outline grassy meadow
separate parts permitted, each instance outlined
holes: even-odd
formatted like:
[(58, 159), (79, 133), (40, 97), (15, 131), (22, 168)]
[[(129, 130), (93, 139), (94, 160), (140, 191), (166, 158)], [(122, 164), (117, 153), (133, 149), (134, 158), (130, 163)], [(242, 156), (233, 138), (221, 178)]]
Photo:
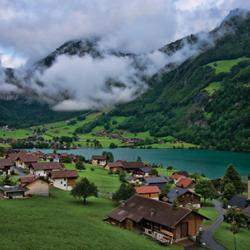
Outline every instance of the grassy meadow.
[(133, 232), (109, 225), (103, 221), (106, 215), (113, 209), (113, 205), (111, 201), (103, 198), (89, 198), (87, 206), (83, 206), (81, 202), (72, 198), (68, 192), (52, 189), (50, 198), (34, 197), (29, 199), (17, 200), (0, 200), (0, 226), (0, 249), (7, 250), (50, 250), (54, 249), (67, 250), (89, 250), (93, 249), (104, 250), (128, 250), (139, 250), (182, 249), (180, 246), (162, 247), (157, 243), (143, 236)]

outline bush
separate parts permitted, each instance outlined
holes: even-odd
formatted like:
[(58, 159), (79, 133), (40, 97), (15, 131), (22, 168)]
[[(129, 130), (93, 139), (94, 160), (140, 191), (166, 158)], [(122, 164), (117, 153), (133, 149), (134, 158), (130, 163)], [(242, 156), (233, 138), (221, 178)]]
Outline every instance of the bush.
[(85, 170), (86, 169), (82, 161), (78, 161), (75, 165), (76, 169), (81, 170)]

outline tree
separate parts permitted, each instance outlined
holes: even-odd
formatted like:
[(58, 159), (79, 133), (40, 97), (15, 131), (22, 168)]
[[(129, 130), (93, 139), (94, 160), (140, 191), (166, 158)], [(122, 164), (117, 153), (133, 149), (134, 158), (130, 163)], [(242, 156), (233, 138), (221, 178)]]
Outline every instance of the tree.
[(108, 162), (113, 162), (114, 161), (114, 157), (112, 153), (112, 152), (103, 151), (102, 155), (107, 157)]
[(153, 168), (152, 168), (150, 172), (150, 175), (157, 176), (158, 176), (158, 172), (157, 169)]
[(234, 166), (232, 164), (230, 165), (229, 165), (225, 173), (223, 180), (223, 189), (225, 189), (225, 186), (229, 183), (233, 184), (234, 187), (237, 194), (243, 192), (245, 188), (244, 189), (244, 185), (241, 179), (241, 177), (240, 175)]
[(0, 185), (4, 186), (5, 185), (12, 186), (10, 185), (15, 185), (16, 183), (17, 182), (12, 179), (11, 178), (9, 175), (6, 175), (1, 178), (0, 179)]
[(117, 203), (118, 203), (123, 200), (126, 200), (132, 196), (135, 192), (134, 187), (131, 185), (123, 182), (120, 186), (118, 190), (113, 194), (112, 200), (116, 202)]
[(117, 148), (117, 145), (115, 143), (111, 142), (109, 146), (109, 148)]
[(247, 224), (248, 219), (246, 215), (243, 213), (241, 209), (235, 207), (231, 207), (227, 212), (224, 217), (225, 221), (229, 223), (234, 224), (239, 228), (241, 227), (245, 227)]
[(85, 170), (85, 167), (82, 161), (78, 161), (75, 165), (76, 169), (81, 170)]
[(75, 187), (71, 190), (71, 195), (75, 197), (76, 198), (83, 199), (83, 204), (85, 205), (89, 196), (93, 196), (97, 197), (98, 193), (98, 190), (95, 184), (90, 182), (87, 178), (83, 178), (79, 181), (77, 182)]
[(142, 162), (142, 158), (139, 156), (137, 156), (137, 162)]
[(196, 184), (195, 189), (195, 191), (196, 193), (201, 195), (204, 199), (204, 202), (206, 202), (206, 199), (211, 199), (215, 198), (216, 194), (216, 191), (211, 181), (209, 180), (201, 180)]
[(122, 182), (126, 182), (126, 175), (125, 171), (121, 170), (118, 172), (119, 176), (119, 180)]
[(232, 198), (236, 193), (236, 191), (235, 187), (232, 183), (228, 183), (224, 186), (224, 190), (222, 195), (224, 196), (222, 197), (228, 200)]

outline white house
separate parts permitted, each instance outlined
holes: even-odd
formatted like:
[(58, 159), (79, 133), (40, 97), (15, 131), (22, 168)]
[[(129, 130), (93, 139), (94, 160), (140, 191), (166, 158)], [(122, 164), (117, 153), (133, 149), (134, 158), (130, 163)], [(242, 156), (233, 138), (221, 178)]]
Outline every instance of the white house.
[(50, 178), (53, 184), (53, 186), (63, 190), (68, 190), (70, 191), (75, 186), (76, 180), (78, 177), (78, 172), (74, 170), (61, 170), (59, 171), (52, 171), (51, 174), (51, 178)]
[(30, 168), (30, 174), (37, 176), (49, 177), (50, 173), (55, 170), (62, 170), (63, 168), (63, 164), (56, 162), (41, 162), (37, 163), (34, 163), (30, 164), (29, 170)]

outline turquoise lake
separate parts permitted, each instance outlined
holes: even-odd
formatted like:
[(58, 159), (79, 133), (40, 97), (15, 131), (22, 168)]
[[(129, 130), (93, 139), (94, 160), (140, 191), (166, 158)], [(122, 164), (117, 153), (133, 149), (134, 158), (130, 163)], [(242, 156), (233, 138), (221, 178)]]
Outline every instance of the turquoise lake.
[[(86, 157), (84, 158), (90, 159), (92, 155), (100, 154), (104, 151), (110, 151), (113, 153), (115, 160), (122, 160), (135, 161), (139, 155), (143, 161), (153, 163), (163, 164), (163, 167), (172, 166), (176, 169), (181, 170), (185, 170), (191, 172), (196, 172), (203, 173), (207, 176), (211, 178), (219, 177), (223, 175), (227, 166), (231, 163), (235, 165), (240, 174), (245, 177), (250, 173), (250, 153), (244, 153), (221, 151), (197, 150), (175, 149), (134, 149), (128, 148), (106, 149), (80, 148), (82, 149), (68, 150), (58, 150), (58, 152), (64, 152), (82, 155)], [(48, 149), (44, 149), (40, 151), (47, 152), (52, 152), (53, 150)]]

